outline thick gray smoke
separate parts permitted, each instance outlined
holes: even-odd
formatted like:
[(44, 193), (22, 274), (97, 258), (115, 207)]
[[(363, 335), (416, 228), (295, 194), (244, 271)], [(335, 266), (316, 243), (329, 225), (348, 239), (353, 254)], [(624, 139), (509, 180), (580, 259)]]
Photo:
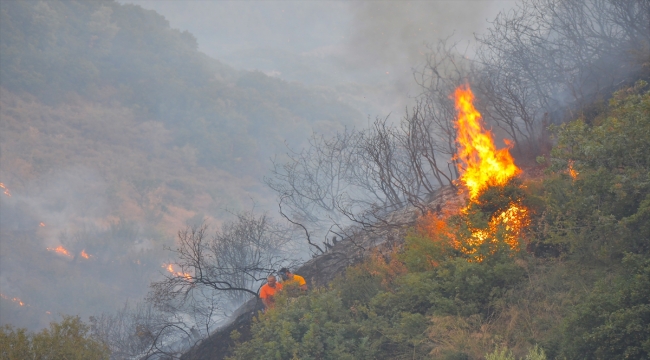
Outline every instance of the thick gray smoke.
[(151, 240), (152, 235), (143, 225), (114, 216), (110, 198), (110, 189), (99, 173), (88, 167), (76, 166), (60, 170), (27, 184), (20, 189), (9, 189), (9, 195), (0, 194), (0, 235), (2, 239), (0, 255), (0, 292), (2, 296), (0, 324), (8, 324), (35, 329), (45, 326), (61, 314), (77, 314), (85, 317), (119, 307), (127, 298), (139, 298), (145, 295), (148, 283), (158, 275), (162, 262), (162, 245), (154, 246)]
[(385, 2), (354, 2), (349, 6), (354, 18), (350, 25), (350, 35), (345, 44), (347, 57), (351, 64), (358, 66), (387, 67), (391, 68), (404, 65), (415, 65), (423, 60), (428, 50), (427, 45), (434, 43), (439, 39), (450, 37), (458, 41), (471, 42), (474, 38), (474, 34), (483, 32), (489, 25), (489, 20), (494, 18), (498, 12), (511, 6), (512, 2), (508, 1), (389, 1)]
[(485, 30), (499, 11), (511, 8), (515, 1), (366, 1), (344, 2), (294, 2), (280, 1), (246, 2), (201, 1), (165, 2), (149, 1), (123, 1), (157, 11), (168, 19), (172, 27), (187, 30), (197, 37), (200, 50), (237, 68), (262, 71), (268, 75), (317, 86), (327, 86), (340, 94), (342, 99), (372, 118), (392, 113), (397, 118), (421, 90), (413, 80), (412, 70), (423, 65), (428, 44), (434, 44), (440, 39), (450, 37), (471, 47), (475, 34)]
[(422, 90), (414, 80), (412, 74), (414, 70), (422, 67), (431, 45), (442, 39), (460, 43), (459, 48), (465, 50), (468, 56), (472, 54), (474, 47), (474, 34), (484, 32), (489, 27), (489, 20), (494, 18), (498, 13), (512, 6), (514, 2), (508, 1), (360, 1), (351, 3), (349, 9), (353, 15), (353, 19), (349, 25), (349, 35), (343, 43), (343, 50), (339, 59), (350, 73), (360, 73), (365, 75), (360, 81), (381, 84), (384, 92), (378, 100), (383, 104), (391, 104), (386, 110), (400, 114), (405, 106), (411, 104), (410, 98), (418, 95)]

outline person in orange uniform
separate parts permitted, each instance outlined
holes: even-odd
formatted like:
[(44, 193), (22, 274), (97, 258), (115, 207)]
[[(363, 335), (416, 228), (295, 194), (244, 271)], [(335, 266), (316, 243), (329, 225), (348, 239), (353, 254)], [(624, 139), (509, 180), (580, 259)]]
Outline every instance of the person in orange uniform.
[(262, 286), (260, 290), (260, 297), (266, 309), (272, 308), (275, 302), (274, 297), (277, 291), (281, 290), (283, 286), (282, 284), (277, 282), (275, 275), (269, 275), (267, 278), (267, 283)]
[(278, 274), (282, 277), (284, 285), (293, 285), (297, 286), (300, 290), (307, 291), (307, 285), (305, 280), (302, 276), (294, 274), (286, 268), (283, 268), (279, 270)]

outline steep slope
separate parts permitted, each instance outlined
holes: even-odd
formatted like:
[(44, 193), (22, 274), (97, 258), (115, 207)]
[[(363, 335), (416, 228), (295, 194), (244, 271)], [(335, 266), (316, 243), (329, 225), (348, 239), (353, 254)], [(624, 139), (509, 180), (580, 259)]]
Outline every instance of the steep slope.
[[(168, 22), (155, 12), (111, 1), (2, 1), (0, 5), (0, 182), (9, 190), (0, 199), (2, 311), (2, 322), (33, 328), (42, 326), (59, 313), (88, 315), (118, 307), (127, 299), (139, 298), (167, 260), (162, 245), (173, 246), (173, 235), (187, 224), (207, 220), (217, 225), (227, 209), (274, 208), (271, 196), (261, 181), (273, 154), (286, 152), (285, 143), (298, 148), (312, 131), (326, 132), (352, 125), (363, 118), (357, 111), (337, 101), (337, 94), (275, 79), (261, 73), (237, 71), (197, 51), (196, 39), (189, 33), (171, 29)], [(47, 250), (63, 246), (71, 256)], [(82, 250), (93, 256), (87, 259), (80, 255)]]
[[(647, 359), (650, 352), (650, 186), (650, 90), (643, 80), (617, 92), (594, 118), (575, 120), (553, 129), (557, 140), (547, 163), (543, 156), (537, 160), (547, 168), (543, 176), (514, 177), (504, 184), (492, 184), (450, 213), (434, 211), (419, 217), (409, 231), (381, 234), (383, 241), (401, 246), (381, 248), (355, 263), (338, 265), (329, 254), (311, 261), (296, 272), (310, 278), (315, 274), (327, 278), (346, 269), (344, 275), (306, 294), (281, 292), (274, 308), (259, 316), (248, 328), (242, 319), (186, 355), (188, 359), (208, 358), (210, 349), (228, 350), (231, 359), (259, 359), (276, 358), (375, 359)], [(512, 203), (528, 209), (529, 221), (505, 221)], [(354, 247), (346, 247), (343, 255), (354, 255)]]
[[(422, 215), (420, 210), (414, 207), (409, 206), (387, 216), (386, 221), (390, 226), (379, 226), (371, 231), (357, 231), (355, 235), (337, 242), (326, 253), (318, 255), (306, 262), (294, 271), (304, 277), (311, 289), (327, 287), (331, 282), (344, 276), (347, 269), (359, 264), (376, 255), (388, 256), (404, 246), (404, 240), (410, 228), (415, 226), (417, 219)], [(208, 338), (197, 344), (183, 355), (181, 359), (192, 360), (223, 359), (233, 355), (233, 351), (239, 343), (252, 339), (251, 329), (254, 318), (259, 320), (263, 306), (259, 300), (255, 298), (242, 305), (232, 316), (230, 322), (216, 331)], [(439, 205), (449, 208), (459, 208), (462, 203), (462, 199), (455, 188), (445, 187), (433, 194), (432, 201), (427, 205), (431, 208), (435, 208)], [(235, 339), (231, 337), (235, 330), (240, 336)]]

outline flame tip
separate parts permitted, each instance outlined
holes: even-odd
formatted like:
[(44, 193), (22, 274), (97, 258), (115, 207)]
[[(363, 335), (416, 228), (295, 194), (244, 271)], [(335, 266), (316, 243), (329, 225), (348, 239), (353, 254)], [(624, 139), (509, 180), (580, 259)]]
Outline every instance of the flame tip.
[(497, 149), (494, 143), (491, 131), (485, 128), (480, 112), (473, 105), (474, 96), (468, 83), (458, 87), (454, 94), (458, 118), (455, 124), (457, 131), (457, 137), (456, 141), (459, 147), (455, 158), (459, 170), (462, 174), (460, 178), (461, 182), (469, 191), (470, 200), (475, 200), (488, 186), (502, 185), (522, 171), (514, 164), (514, 160), (509, 152), (509, 148), (515, 145), (510, 140), (504, 139), (507, 147), (502, 149)]

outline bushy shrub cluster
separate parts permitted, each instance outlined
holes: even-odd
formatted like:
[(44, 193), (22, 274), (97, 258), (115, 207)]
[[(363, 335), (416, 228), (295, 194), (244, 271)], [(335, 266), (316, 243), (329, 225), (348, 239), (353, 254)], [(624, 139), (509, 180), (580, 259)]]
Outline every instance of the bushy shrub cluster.
[(9, 360), (34, 359), (108, 360), (110, 353), (107, 347), (100, 341), (90, 336), (90, 328), (77, 317), (64, 317), (61, 322), (52, 322), (49, 328), (36, 333), (29, 333), (24, 329), (16, 329), (10, 326), (0, 327), (0, 358)]
[[(638, 82), (635, 87), (617, 92), (610, 102), (610, 109), (592, 120), (593, 124), (589, 125), (582, 119), (555, 128), (557, 136), (557, 145), (552, 152), (551, 174), (545, 183), (546, 205), (545, 227), (540, 235), (540, 240), (560, 245), (586, 261), (619, 262), (626, 252), (647, 254), (650, 249), (650, 216), (650, 93), (644, 92), (645, 82)], [(569, 166), (573, 170), (574, 176), (569, 175)]]

